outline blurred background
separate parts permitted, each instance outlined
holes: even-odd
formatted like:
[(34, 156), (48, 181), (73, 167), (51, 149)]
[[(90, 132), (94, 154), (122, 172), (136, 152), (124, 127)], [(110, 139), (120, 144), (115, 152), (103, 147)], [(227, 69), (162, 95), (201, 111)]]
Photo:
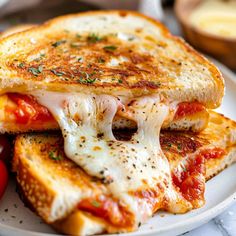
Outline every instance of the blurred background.
[(193, 46), (204, 53), (217, 59), (232, 69), (236, 71), (236, 0), (0, 0), (0, 31), (2, 32), (7, 29), (17, 31), (17, 25), (28, 24), (26, 28), (34, 24), (38, 24), (56, 16), (71, 13), (90, 10), (103, 9), (127, 9), (136, 10), (141, 12), (163, 22), (169, 28), (173, 34), (182, 36)]

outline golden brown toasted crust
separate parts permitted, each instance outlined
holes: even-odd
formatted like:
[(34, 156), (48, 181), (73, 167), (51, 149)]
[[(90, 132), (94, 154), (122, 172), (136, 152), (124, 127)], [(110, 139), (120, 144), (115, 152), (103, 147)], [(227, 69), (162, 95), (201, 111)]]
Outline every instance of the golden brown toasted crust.
[[(127, 92), (130, 96), (138, 96), (144, 94), (159, 92), (173, 100), (188, 101), (198, 100), (210, 108), (216, 107), (220, 104), (224, 91), (224, 82), (221, 74), (215, 66), (195, 51), (182, 40), (172, 35), (161, 23), (135, 12), (127, 11), (96, 11), (69, 15), (56, 18), (42, 25), (6, 38), (0, 41), (0, 56), (5, 59), (0, 61), (0, 85), (3, 93), (10, 90), (21, 92), (37, 88), (62, 91), (82, 91), (114, 94)], [(123, 39), (126, 35), (128, 39)], [(201, 90), (205, 87), (205, 92)], [(194, 78), (194, 87), (192, 84)]]
[(0, 133), (16, 134), (34, 132), (38, 132), (47, 131), (58, 130), (58, 126), (57, 123), (53, 122), (39, 122), (34, 124), (28, 125), (22, 124), (18, 124), (14, 122), (5, 122), (1, 123), (0, 121)]
[(206, 179), (207, 181), (211, 179), (212, 178), (217, 175), (226, 168), (230, 166), (231, 165), (236, 162), (236, 147), (235, 145), (227, 149), (226, 150), (227, 155), (222, 157), (222, 158), (215, 159), (211, 159), (207, 160), (206, 165)]
[(217, 113), (213, 111), (210, 111), (210, 114), (208, 126), (202, 131), (194, 134), (190, 132), (162, 132), (160, 140), (163, 152), (169, 160), (172, 168), (176, 167), (184, 157), (189, 156), (196, 153), (200, 150), (205, 149), (214, 149), (215, 147), (220, 148), (225, 151), (225, 155), (223, 155), (219, 158), (206, 159), (206, 179), (208, 179), (214, 174), (212, 173), (217, 173), (225, 168), (227, 166), (226, 162), (230, 164), (235, 161), (236, 156), (229, 156), (231, 152), (235, 149), (236, 139), (236, 122), (228, 118), (221, 114)]
[(28, 165), (27, 159), (23, 159), (18, 156), (21, 155), (20, 147), (16, 144), (15, 151), (16, 155), (15, 153), (13, 168), (18, 171), (17, 172), (17, 180), (19, 184), (20, 187), (24, 193), (24, 195), (27, 200), (33, 207), (33, 209), (37, 209), (37, 213), (47, 222), (51, 222), (47, 220), (49, 217), (48, 213), (49, 214), (56, 194), (52, 189), (48, 188), (45, 187), (46, 183), (43, 180), (34, 169), (30, 169), (32, 168)]
[(20, 25), (16, 25), (8, 28), (3, 32), (0, 35), (1, 38), (6, 37), (13, 34), (27, 30), (37, 25), (33, 24), (18, 24)]

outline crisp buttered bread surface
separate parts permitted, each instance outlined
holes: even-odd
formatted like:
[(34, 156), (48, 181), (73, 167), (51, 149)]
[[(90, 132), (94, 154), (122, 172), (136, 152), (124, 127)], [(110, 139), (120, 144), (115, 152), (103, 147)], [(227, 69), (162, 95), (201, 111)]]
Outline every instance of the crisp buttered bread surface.
[(118, 11), (100, 11), (96, 12), (89, 12), (59, 17), (52, 20), (40, 26), (31, 29), (5, 38), (0, 41), (0, 81), (1, 93), (12, 91), (17, 92), (31, 91), (36, 88), (57, 91), (93, 92), (99, 94), (103, 93), (112, 94), (125, 94), (131, 96), (136, 96), (153, 93), (158, 93), (171, 100), (186, 101), (198, 100), (209, 108), (217, 107), (220, 103), (224, 92), (224, 84), (222, 76), (216, 67), (179, 38), (172, 36), (164, 26), (158, 22), (134, 12)]

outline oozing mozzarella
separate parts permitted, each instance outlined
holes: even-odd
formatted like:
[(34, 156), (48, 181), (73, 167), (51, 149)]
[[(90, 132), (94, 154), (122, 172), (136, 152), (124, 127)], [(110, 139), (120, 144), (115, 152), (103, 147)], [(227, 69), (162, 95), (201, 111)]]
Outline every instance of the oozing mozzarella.
[(168, 115), (170, 110), (169, 105), (162, 102), (158, 96), (148, 96), (135, 99), (130, 109), (137, 124), (138, 129), (130, 141), (120, 141), (115, 139), (112, 132), (112, 123), (115, 115), (121, 105), (121, 99), (108, 95), (93, 95), (73, 93), (68, 94), (40, 91), (35, 91), (34, 95), (40, 103), (48, 108), (60, 125), (64, 139), (64, 147), (67, 157), (74, 161), (90, 175), (98, 177), (106, 184), (112, 195), (129, 208), (135, 217), (136, 223), (143, 222), (153, 214), (153, 205), (147, 200), (139, 198), (135, 193), (141, 190), (154, 190), (159, 193), (155, 203), (165, 202), (165, 206), (175, 212), (182, 212), (191, 208), (191, 204), (186, 201), (175, 189), (172, 184), (171, 174), (169, 164), (161, 150), (159, 142), (159, 135), (162, 124)]

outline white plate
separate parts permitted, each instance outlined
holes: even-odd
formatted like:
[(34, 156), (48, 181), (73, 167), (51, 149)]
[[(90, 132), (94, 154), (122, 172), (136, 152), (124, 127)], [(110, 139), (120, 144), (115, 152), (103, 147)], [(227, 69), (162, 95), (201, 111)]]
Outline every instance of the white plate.
[[(236, 202), (236, 176), (236, 164), (225, 170), (207, 183), (206, 192), (206, 204), (203, 208), (195, 210), (183, 215), (174, 215), (163, 212), (157, 214), (144, 225), (140, 228), (138, 232), (132, 233), (127, 235), (140, 235), (171, 236), (180, 234), (197, 227), (207, 222), (219, 214), (234, 202)], [(15, 187), (14, 180), (11, 180), (3, 199), (0, 202), (0, 236), (9, 236), (48, 235), (56, 234), (50, 227), (46, 225), (33, 213), (28, 209), (24, 207), (17, 194), (15, 191)], [(236, 120), (236, 111), (235, 107), (236, 97), (236, 79), (233, 73), (223, 66), (218, 64), (226, 80), (226, 93), (223, 104), (219, 110), (227, 116), (235, 120)]]

